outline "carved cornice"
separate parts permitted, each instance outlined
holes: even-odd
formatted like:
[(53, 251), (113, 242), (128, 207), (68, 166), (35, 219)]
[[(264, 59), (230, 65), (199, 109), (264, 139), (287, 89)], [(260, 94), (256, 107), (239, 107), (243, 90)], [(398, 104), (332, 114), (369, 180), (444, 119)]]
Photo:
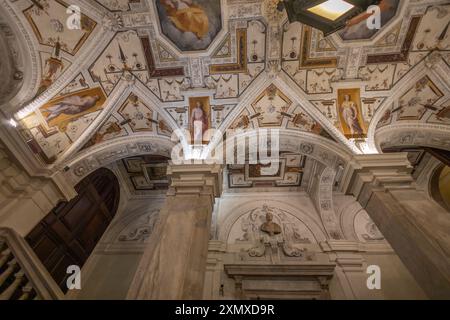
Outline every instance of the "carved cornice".
[(214, 198), (221, 196), (223, 183), (222, 181), (223, 177), (222, 166), (218, 165), (209, 165), (204, 163), (196, 164), (190, 164), (174, 165), (172, 162), (167, 169), (167, 174), (171, 180), (171, 185), (168, 192), (168, 196), (183, 195), (210, 195), (212, 199), (212, 203), (214, 203)]
[(267, 265), (255, 264), (251, 265), (247, 264), (224, 264), (225, 271), (229, 276), (236, 277), (243, 277), (247, 276), (252, 277), (261, 277), (280, 276), (284, 277), (289, 276), (323, 276), (331, 278), (334, 275), (335, 263), (322, 263), (318, 264), (309, 262), (304, 264), (286, 265)]
[(380, 150), (392, 147), (432, 147), (440, 149), (450, 150), (450, 126), (444, 125), (421, 123), (407, 123), (401, 124), (397, 123), (394, 125), (390, 125), (378, 130), (375, 136), (377, 144), (377, 146)]
[(414, 179), (411, 175), (412, 166), (407, 158), (407, 153), (394, 153), (390, 154), (355, 156), (353, 160), (349, 165), (344, 173), (339, 189), (346, 194), (354, 195), (364, 208), (371, 195), (374, 190), (383, 190), (399, 188), (413, 188)]

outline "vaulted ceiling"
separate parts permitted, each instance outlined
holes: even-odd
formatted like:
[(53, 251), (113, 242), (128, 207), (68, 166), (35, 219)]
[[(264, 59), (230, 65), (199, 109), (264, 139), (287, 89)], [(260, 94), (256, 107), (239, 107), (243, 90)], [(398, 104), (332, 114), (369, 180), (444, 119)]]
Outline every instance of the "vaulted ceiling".
[[(363, 21), (324, 38), (321, 32), (298, 22), (290, 24), (285, 14), (277, 12), (273, 0), (203, 0), (184, 1), (164, 0), (71, 0), (2, 0), (0, 27), (4, 43), (7, 35), (16, 33), (22, 49), (8, 54), (17, 73), (15, 81), (24, 81), (19, 92), (1, 107), (5, 119), (15, 118), (18, 122), (17, 128), (9, 128), (10, 134), (23, 144), (36, 164), (51, 173), (67, 168), (73, 177), (81, 177), (94, 168), (118, 159), (148, 153), (169, 157), (175, 143), (169, 139), (181, 129), (189, 131), (192, 107), (199, 101), (208, 117), (208, 127), (224, 131), (228, 129), (278, 128), (288, 135), (318, 142), (324, 147), (346, 155), (377, 152), (396, 144), (422, 144), (450, 150), (450, 3), (440, 0), (382, 0), (382, 29), (370, 30)], [(349, 122), (345, 109), (350, 104), (356, 108), (357, 118)], [(188, 152), (188, 141), (181, 139), (184, 152)], [(76, 23), (77, 6), (80, 10), (80, 24)]]

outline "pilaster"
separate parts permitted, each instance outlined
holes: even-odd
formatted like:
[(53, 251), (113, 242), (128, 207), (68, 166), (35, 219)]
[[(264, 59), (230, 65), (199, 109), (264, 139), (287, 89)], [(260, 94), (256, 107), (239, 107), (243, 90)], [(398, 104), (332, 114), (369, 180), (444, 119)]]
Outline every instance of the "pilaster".
[(215, 198), (220, 196), (222, 183), (222, 166), (201, 164), (187, 165), (174, 165), (170, 164), (167, 171), (171, 181), (166, 201), (160, 212), (161, 218), (151, 237), (128, 294), (128, 299), (201, 299), (203, 294), (205, 274), (207, 266), (208, 244), (212, 214)]
[(411, 167), (404, 153), (355, 157), (354, 161), (347, 170), (341, 188), (347, 194), (353, 195), (367, 212), (405, 265), (430, 298), (450, 298), (450, 241), (448, 237), (448, 230), (450, 230), (450, 216), (447, 211), (429, 198), (424, 191), (416, 188), (416, 184), (410, 173)]

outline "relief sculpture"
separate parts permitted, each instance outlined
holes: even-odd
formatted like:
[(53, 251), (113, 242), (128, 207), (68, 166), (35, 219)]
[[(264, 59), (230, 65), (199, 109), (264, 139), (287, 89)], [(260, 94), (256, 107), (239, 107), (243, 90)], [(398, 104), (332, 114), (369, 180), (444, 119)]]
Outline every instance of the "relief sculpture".
[(314, 255), (305, 248), (298, 247), (298, 244), (308, 244), (312, 242), (309, 239), (301, 236), (302, 232), (299, 229), (294, 220), (281, 210), (263, 204), (262, 208), (257, 208), (251, 211), (241, 222), (241, 229), (244, 233), (240, 238), (236, 239), (239, 242), (251, 242), (251, 247), (245, 251), (247, 255), (253, 258), (258, 258), (270, 256), (272, 260), (278, 259), (280, 255), (287, 257), (296, 257), (307, 260), (313, 260)]

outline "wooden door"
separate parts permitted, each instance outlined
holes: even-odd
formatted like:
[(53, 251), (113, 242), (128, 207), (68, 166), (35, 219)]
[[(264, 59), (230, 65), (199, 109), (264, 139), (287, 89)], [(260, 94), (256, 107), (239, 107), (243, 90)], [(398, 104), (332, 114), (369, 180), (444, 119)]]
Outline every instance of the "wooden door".
[(66, 281), (67, 276), (66, 271), (69, 265), (77, 265), (81, 268), (86, 261), (115, 215), (119, 203), (120, 191), (118, 180), (110, 170), (101, 168), (82, 180), (76, 187), (78, 196), (69, 202), (62, 202), (56, 207), (25, 237), (33, 249), (64, 292), (67, 292)]

